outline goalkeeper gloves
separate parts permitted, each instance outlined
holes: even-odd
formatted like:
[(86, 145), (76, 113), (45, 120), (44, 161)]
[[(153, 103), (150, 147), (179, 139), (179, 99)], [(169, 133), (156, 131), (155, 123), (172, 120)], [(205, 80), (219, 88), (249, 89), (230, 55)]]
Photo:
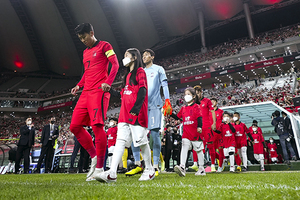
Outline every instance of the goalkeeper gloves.
[(170, 115), (172, 114), (172, 107), (170, 101), (170, 99), (166, 99), (165, 101), (165, 105), (163, 106), (164, 112), (163, 114), (165, 115), (163, 116)]

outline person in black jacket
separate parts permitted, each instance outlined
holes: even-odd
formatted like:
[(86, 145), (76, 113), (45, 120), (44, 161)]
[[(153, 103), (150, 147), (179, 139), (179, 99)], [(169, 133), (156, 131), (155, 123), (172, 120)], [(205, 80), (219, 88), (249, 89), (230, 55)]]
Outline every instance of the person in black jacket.
[(177, 163), (175, 164), (180, 165), (180, 158), (181, 148), (182, 138), (180, 134), (179, 134), (177, 129), (175, 126), (173, 129), (173, 135), (172, 133), (173, 139), (173, 147), (172, 158), (174, 161), (175, 159)]
[(166, 128), (167, 128), (163, 137), (163, 142), (165, 142), (165, 167), (167, 172), (171, 172), (173, 170), (171, 170), (169, 165), (171, 156), (172, 155), (173, 141), (172, 132), (173, 134), (172, 127), (172, 126), (168, 124), (167, 126), (166, 124)]
[(40, 173), (41, 164), (42, 164), (44, 158), (45, 156), (45, 173), (50, 173), (51, 171), (53, 157), (54, 153), (54, 149), (55, 141), (58, 137), (59, 135), (59, 130), (57, 125), (55, 125), (55, 117), (51, 117), (49, 121), (51, 123), (49, 124), (44, 126), (44, 127), (42, 131), (42, 135), (40, 143), (42, 143), (42, 147), (37, 166), (37, 172)]
[(26, 125), (22, 126), (20, 129), (20, 139), (18, 145), (16, 156), (15, 171), (16, 174), (19, 174), (20, 162), (22, 158), (23, 156), (24, 158), (24, 172), (25, 174), (28, 173), (29, 169), (29, 158), (30, 150), (33, 146), (34, 144), (35, 134), (35, 130), (32, 123), (32, 118), (27, 118), (25, 122), (26, 122)]
[(291, 121), (289, 117), (288, 118), (286, 113), (282, 111), (281, 113), (284, 120), (284, 133), (289, 136), (286, 139), (286, 141), (287, 145), (292, 157), (292, 159), (296, 161), (297, 159), (295, 152), (295, 151), (292, 146), (291, 144), (291, 140), (293, 137), (293, 133), (292, 128)]

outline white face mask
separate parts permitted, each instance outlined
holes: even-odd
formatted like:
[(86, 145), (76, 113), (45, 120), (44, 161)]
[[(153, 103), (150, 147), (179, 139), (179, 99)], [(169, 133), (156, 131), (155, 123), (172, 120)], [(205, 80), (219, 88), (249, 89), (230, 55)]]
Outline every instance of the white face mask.
[(114, 122), (110, 122), (109, 125), (110, 127), (114, 126)]
[(187, 103), (191, 101), (192, 101), (193, 97), (190, 95), (185, 95), (184, 98)]
[(234, 122), (235, 121), (238, 121), (238, 117), (233, 117)]
[(255, 127), (251, 129), (253, 129), (253, 131), (257, 131), (257, 128)]
[(223, 121), (226, 122), (229, 120), (229, 117), (223, 117)]
[(273, 143), (275, 141), (271, 140), (270, 139), (270, 143)]
[(32, 121), (27, 121), (27, 125), (31, 125), (32, 123)]
[(122, 61), (124, 66), (128, 66), (131, 62), (131, 59), (127, 57), (125, 57)]

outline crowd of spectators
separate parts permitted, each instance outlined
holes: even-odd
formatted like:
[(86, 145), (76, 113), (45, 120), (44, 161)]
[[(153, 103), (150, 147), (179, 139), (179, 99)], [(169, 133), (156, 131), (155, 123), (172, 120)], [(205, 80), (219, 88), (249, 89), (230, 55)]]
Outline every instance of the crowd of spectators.
[(201, 53), (201, 51), (191, 52), (162, 59), (156, 61), (156, 64), (163, 66), (166, 69), (172, 69), (191, 65), (224, 57), (232, 56), (240, 53), (240, 51), (249, 47), (256, 46), (264, 44), (269, 43), (273, 45), (275, 41), (280, 41), (284, 42), (288, 38), (296, 36), (299, 36), (300, 32), (298, 26), (298, 25), (291, 26), (282, 28), (272, 31), (264, 33), (258, 34), (252, 39), (246, 38), (237, 39), (232, 41), (222, 43), (208, 48), (206, 53)]

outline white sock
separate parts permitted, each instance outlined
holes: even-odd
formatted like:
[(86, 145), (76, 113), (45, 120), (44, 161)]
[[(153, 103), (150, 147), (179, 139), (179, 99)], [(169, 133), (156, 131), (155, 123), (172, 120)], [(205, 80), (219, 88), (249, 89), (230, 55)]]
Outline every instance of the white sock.
[(215, 164), (211, 164), (211, 167), (215, 167)]
[(141, 165), (141, 161), (135, 161), (135, 165), (140, 166)]
[(185, 170), (186, 159), (187, 161), (187, 156), (189, 148), (190, 142), (189, 140), (184, 138), (183, 140), (182, 138), (182, 146), (181, 153), (180, 162), (180, 166), (184, 168)]
[(151, 170), (153, 170), (153, 168), (151, 164), (151, 151), (148, 143), (144, 145), (142, 145), (140, 146), (142, 155), (145, 163), (145, 168)]
[(242, 147), (242, 151), (241, 149), (242, 153), (242, 158), (244, 167), (247, 168), (247, 164), (248, 160), (247, 155), (247, 147)]
[(113, 154), (111, 165), (110, 172), (113, 172), (111, 173), (116, 174), (118, 166), (119, 163), (122, 158), (123, 152), (124, 154), (125, 145), (125, 141), (123, 140), (119, 140), (117, 139), (115, 147)]
[(230, 166), (231, 168), (234, 167), (234, 161), (235, 163), (234, 159), (234, 155), (230, 155), (229, 157), (230, 161)]
[(194, 162), (194, 166), (197, 166), (197, 162)]
[(199, 167), (203, 167), (204, 165), (204, 156), (203, 151), (198, 151), (200, 152), (197, 152), (198, 161), (199, 165)]
[(158, 164), (154, 164), (153, 167), (157, 169), (158, 169)]

